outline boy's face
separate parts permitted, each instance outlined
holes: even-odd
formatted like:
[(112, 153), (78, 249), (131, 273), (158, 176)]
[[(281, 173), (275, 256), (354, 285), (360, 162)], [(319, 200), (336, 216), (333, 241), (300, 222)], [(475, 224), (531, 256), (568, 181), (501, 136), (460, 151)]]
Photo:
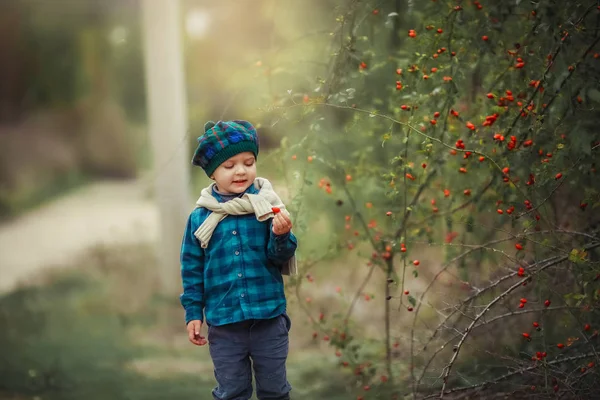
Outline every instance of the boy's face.
[(212, 177), (216, 182), (218, 189), (222, 192), (228, 194), (239, 194), (244, 192), (254, 181), (256, 177), (256, 162), (254, 154), (250, 152), (244, 152), (236, 155), (223, 162), (214, 172)]

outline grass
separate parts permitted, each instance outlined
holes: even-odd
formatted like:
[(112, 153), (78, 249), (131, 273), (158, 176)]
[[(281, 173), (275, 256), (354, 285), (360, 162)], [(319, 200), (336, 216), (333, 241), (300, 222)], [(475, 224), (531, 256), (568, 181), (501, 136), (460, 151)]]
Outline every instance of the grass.
[[(207, 348), (198, 348), (188, 344), (176, 295), (168, 298), (158, 295), (154, 261), (148, 246), (136, 246), (124, 248), (98, 248), (69, 268), (54, 271), (39, 278), (35, 285), (19, 289), (0, 297), (0, 335), (0, 399), (88, 399), (137, 399), (194, 398), (208, 399), (215, 384)], [(316, 345), (299, 351), (292, 351), (288, 364), (289, 379), (294, 387), (294, 400), (325, 398), (335, 400), (348, 399), (345, 376), (346, 372), (334, 367), (337, 358), (331, 352), (325, 353)], [(302, 324), (299, 320), (291, 330), (299, 329)]]

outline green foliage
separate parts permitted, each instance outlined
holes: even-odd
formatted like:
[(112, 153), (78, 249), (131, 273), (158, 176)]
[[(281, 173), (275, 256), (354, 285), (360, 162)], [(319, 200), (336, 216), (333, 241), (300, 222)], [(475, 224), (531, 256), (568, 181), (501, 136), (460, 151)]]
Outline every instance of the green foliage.
[[(383, 353), (369, 355), (369, 362), (393, 376), (397, 362), (392, 345), (397, 340), (416, 368), (398, 388), (399, 394), (420, 391), (474, 390), (501, 382), (516, 391), (542, 384), (542, 391), (553, 393), (552, 379), (537, 379), (539, 369), (560, 382), (557, 388), (591, 396), (595, 370), (589, 370), (579, 379), (570, 378), (567, 369), (592, 362), (598, 325), (599, 221), (592, 208), (600, 199), (600, 183), (595, 174), (600, 137), (595, 127), (599, 66), (596, 5), (573, 1), (565, 3), (510, 3), (457, 5), (448, 1), (407, 2), (399, 14), (400, 1), (374, 5), (357, 2), (338, 4), (336, 20), (322, 26), (332, 37), (328, 54), (322, 38), (313, 40), (315, 61), (328, 60), (327, 66), (314, 66), (312, 84), (305, 86), (305, 69), (285, 70), (293, 78), (282, 82), (270, 78), (269, 86), (257, 81), (254, 91), (266, 100), (261, 119), (288, 133), (289, 144), (280, 151), (297, 195), (291, 208), (302, 226), (300, 242), (314, 238), (315, 227), (327, 223), (334, 233), (320, 237), (322, 250), (301, 252), (305, 274), (332, 255), (326, 249), (335, 249), (342, 258), (349, 250), (381, 273), (368, 275), (356, 291), (356, 299), (363, 297), (370, 279), (384, 279), (389, 283), (376, 286), (389, 300), (379, 314), (386, 322), (382, 338)], [(443, 266), (427, 258), (432, 247), (441, 249), (445, 258)], [(531, 358), (544, 348), (552, 356), (529, 369)], [(332, 326), (319, 328), (332, 336), (332, 346), (345, 347)], [(543, 327), (524, 344), (523, 339), (537, 318)], [(506, 358), (500, 365), (490, 363), (489, 356)], [(369, 338), (355, 338), (352, 343), (367, 346)], [(356, 374), (354, 381), (369, 381), (370, 375)], [(568, 351), (559, 352), (555, 344), (564, 342)], [(523, 368), (524, 378), (509, 372)], [(548, 298), (557, 309), (543, 305)], [(593, 328), (582, 332), (586, 320)], [(355, 305), (340, 303), (336, 310)], [(434, 351), (442, 346), (456, 351)], [(399, 320), (409, 323), (400, 329)], [(270, 71), (280, 66), (273, 61)], [(308, 304), (308, 313), (317, 311)]]
[(202, 387), (193, 379), (172, 378), (166, 379), (151, 379), (131, 369), (128, 364), (144, 354), (144, 350), (128, 333), (128, 323), (106, 306), (108, 299), (100, 286), (88, 277), (76, 275), (62, 277), (49, 286), (19, 290), (0, 299), (0, 311), (3, 329), (1, 333), (0, 393), (33, 396), (50, 399), (111, 399), (162, 399), (170, 397), (192, 396), (201, 391), (209, 392), (212, 382), (204, 382)]

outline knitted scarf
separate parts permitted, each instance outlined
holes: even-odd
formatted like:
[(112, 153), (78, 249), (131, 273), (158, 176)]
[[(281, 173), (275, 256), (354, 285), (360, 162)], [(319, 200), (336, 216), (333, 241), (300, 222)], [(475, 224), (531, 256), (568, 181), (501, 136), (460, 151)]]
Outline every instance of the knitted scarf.
[[(256, 178), (254, 182), (255, 187), (260, 191), (256, 194), (251, 194), (247, 193), (240, 197), (221, 203), (213, 196), (213, 189), (216, 184), (214, 183), (201, 191), (201, 195), (196, 203), (196, 207), (204, 207), (212, 212), (194, 233), (195, 237), (199, 240), (202, 248), (207, 248), (213, 233), (218, 223), (229, 215), (236, 215), (255, 214), (258, 221), (262, 222), (267, 220), (275, 215), (272, 210), (272, 206), (280, 208), (282, 212), (289, 214), (281, 200), (274, 190), (270, 182), (264, 178)], [(284, 275), (297, 275), (297, 265), (295, 255), (282, 266), (281, 273)]]

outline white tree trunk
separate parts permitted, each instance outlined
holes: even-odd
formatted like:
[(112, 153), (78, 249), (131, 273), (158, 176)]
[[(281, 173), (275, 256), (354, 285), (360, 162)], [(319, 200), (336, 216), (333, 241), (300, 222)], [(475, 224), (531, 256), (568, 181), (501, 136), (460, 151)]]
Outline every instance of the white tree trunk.
[(190, 210), (189, 184), (189, 168), (191, 157), (189, 153), (186, 136), (187, 126), (187, 106), (184, 77), (180, 6), (180, 0), (142, 0), (147, 97), (149, 131), (152, 144), (154, 194), (160, 211), (160, 231), (158, 248), (162, 289), (169, 294), (181, 288), (179, 255), (182, 237), (187, 216)]

